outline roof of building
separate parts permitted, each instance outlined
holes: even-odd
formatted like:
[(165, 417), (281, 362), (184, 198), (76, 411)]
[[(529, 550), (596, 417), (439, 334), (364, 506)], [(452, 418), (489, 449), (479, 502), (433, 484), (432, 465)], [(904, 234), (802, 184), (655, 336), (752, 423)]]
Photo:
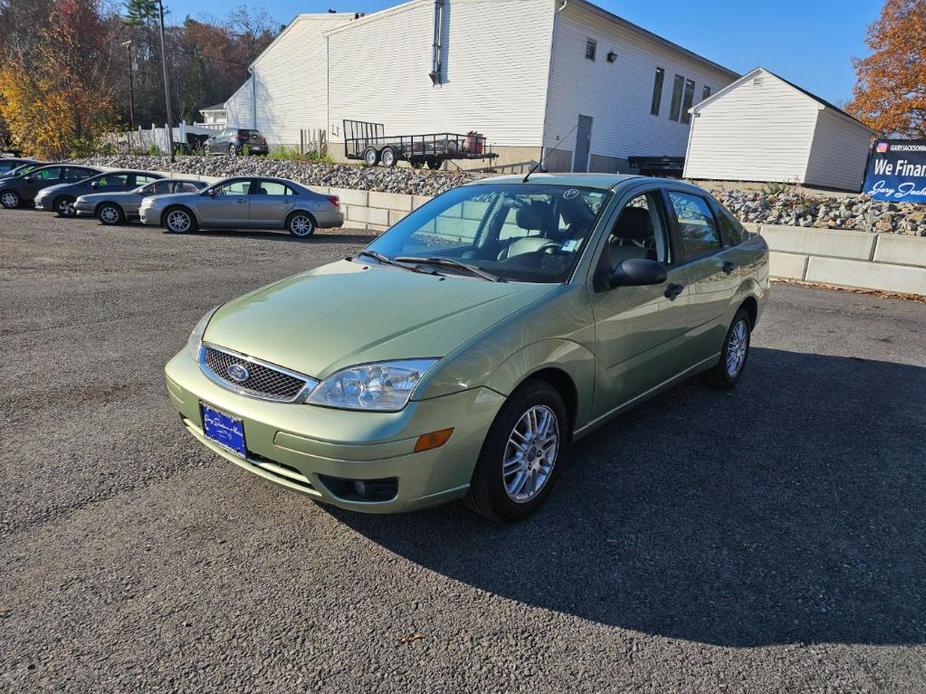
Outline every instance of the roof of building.
[(224, 102), (210, 106), (204, 107), (200, 109), (199, 108), (200, 112), (225, 110), (225, 104)]
[(709, 65), (715, 69), (726, 73), (733, 79), (739, 78), (740, 73), (725, 67), (671, 41), (623, 18), (587, 0), (570, 0), (588, 8), (603, 16), (607, 19), (643, 35), (650, 39), (676, 51), (680, 52), (692, 58)]
[(755, 77), (757, 73), (763, 72), (784, 83), (806, 96), (825, 108), (831, 110), (865, 128), (874, 133), (875, 131), (865, 124), (830, 102), (825, 100), (809, 91), (765, 68), (760, 66), (751, 70), (735, 81), (694, 106), (689, 111), (693, 113), (744, 83)]

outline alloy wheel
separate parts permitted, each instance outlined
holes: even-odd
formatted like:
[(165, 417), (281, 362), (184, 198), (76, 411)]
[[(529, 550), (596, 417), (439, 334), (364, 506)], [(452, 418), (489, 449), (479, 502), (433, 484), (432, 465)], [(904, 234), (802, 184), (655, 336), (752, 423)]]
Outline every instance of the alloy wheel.
[(75, 202), (68, 198), (66, 198), (58, 202), (56, 209), (58, 214), (63, 217), (69, 217), (74, 216), (75, 210)]
[(550, 478), (559, 452), (560, 440), (559, 424), (555, 412), (546, 405), (536, 405), (527, 410), (519, 419), (509, 437), (505, 450), (502, 471), (503, 480), (506, 493), (511, 500), (520, 503), (527, 503), (538, 496)]
[(191, 220), (189, 214), (181, 210), (174, 210), (167, 216), (166, 225), (169, 230), (176, 233), (183, 233), (189, 230), (191, 226)]
[(727, 348), (726, 361), (726, 371), (731, 378), (736, 377), (745, 362), (749, 344), (749, 331), (745, 321), (740, 320), (733, 326)]
[(314, 231), (314, 225), (311, 219), (304, 215), (297, 215), (290, 220), (290, 230), (296, 237), (305, 237), (311, 235)]
[(106, 224), (116, 224), (119, 220), (119, 212), (113, 205), (107, 205), (100, 209), (99, 217), (101, 221)]

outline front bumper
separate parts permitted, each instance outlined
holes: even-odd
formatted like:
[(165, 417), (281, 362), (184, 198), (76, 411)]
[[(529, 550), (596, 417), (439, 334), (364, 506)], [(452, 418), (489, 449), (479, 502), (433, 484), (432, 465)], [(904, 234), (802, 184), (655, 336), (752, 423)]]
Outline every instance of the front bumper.
[(161, 224), (162, 210), (159, 208), (140, 208), (139, 213), (139, 219), (141, 223), (147, 225), (160, 226)]
[(40, 193), (35, 197), (34, 201), (34, 205), (35, 209), (43, 211), (51, 211), (51, 195), (44, 195)]
[(95, 213), (95, 207), (93, 203), (82, 202), (79, 198), (74, 205), (76, 216), (85, 216), (92, 217)]
[[(165, 371), (170, 398), (188, 431), (201, 443), (227, 460), (265, 479), (345, 509), (371, 513), (396, 513), (438, 504), (465, 496), (485, 436), (505, 397), (483, 387), (428, 400), (413, 402), (397, 413), (344, 411), (310, 405), (270, 402), (242, 396), (225, 389), (208, 379), (185, 349), (168, 362)], [(202, 427), (201, 402), (243, 420), (248, 456), (246, 460), (205, 438)], [(354, 480), (398, 479), (397, 494), (387, 501), (370, 501), (347, 498), (325, 479)], [(455, 430), (443, 447), (418, 453), (413, 450), (419, 435), (451, 427)]]

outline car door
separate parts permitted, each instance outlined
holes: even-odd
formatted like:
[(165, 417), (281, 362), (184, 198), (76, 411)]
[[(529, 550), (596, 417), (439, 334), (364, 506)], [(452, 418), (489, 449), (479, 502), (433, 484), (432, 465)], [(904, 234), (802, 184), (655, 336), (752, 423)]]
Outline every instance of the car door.
[(272, 228), (281, 227), (294, 204), (296, 194), (289, 187), (278, 181), (259, 179), (255, 179), (252, 184), (249, 197), (249, 215), (250, 225), (256, 227)]
[[(603, 416), (643, 395), (687, 368), (684, 358), (679, 353), (688, 323), (689, 283), (686, 269), (673, 245), (663, 199), (659, 186), (650, 186), (634, 190), (616, 217), (599, 253), (591, 298), (596, 327), (596, 352), (600, 369), (595, 394), (595, 416)], [(620, 263), (627, 258), (648, 258), (662, 263), (667, 271), (667, 280), (660, 285), (610, 288), (602, 281)]]
[(211, 189), (210, 193), (201, 195), (197, 199), (197, 214), (199, 222), (204, 225), (227, 227), (249, 227), (249, 192), (251, 184), (251, 179), (234, 179)]
[(229, 132), (228, 130), (222, 130), (213, 137), (208, 140), (208, 148), (210, 152), (216, 153), (225, 151), (227, 147), (226, 142)]
[(39, 190), (49, 186), (64, 182), (63, 177), (64, 167), (54, 166), (36, 170), (24, 178), (21, 185), (21, 195), (24, 199), (31, 200), (35, 197)]
[(687, 348), (697, 361), (708, 359), (719, 352), (728, 327), (727, 322), (730, 306), (738, 287), (737, 252), (723, 243), (718, 222), (707, 193), (701, 194), (685, 190), (668, 189), (666, 193), (667, 209), (686, 263), (691, 288)]

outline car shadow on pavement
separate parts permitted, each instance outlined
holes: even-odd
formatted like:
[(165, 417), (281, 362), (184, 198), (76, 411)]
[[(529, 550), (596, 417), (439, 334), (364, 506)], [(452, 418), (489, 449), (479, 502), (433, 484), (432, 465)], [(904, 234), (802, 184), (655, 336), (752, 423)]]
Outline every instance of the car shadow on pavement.
[(530, 605), (640, 632), (725, 646), (746, 647), (788, 643), (914, 644), (926, 642), (926, 368), (891, 363), (754, 348), (742, 382), (730, 393), (710, 389), (695, 379), (640, 406), (573, 447), (546, 507), (527, 522), (505, 526), (481, 521), (458, 504), (411, 514), (384, 517), (329, 511), (351, 528), (397, 554), (458, 581)]

